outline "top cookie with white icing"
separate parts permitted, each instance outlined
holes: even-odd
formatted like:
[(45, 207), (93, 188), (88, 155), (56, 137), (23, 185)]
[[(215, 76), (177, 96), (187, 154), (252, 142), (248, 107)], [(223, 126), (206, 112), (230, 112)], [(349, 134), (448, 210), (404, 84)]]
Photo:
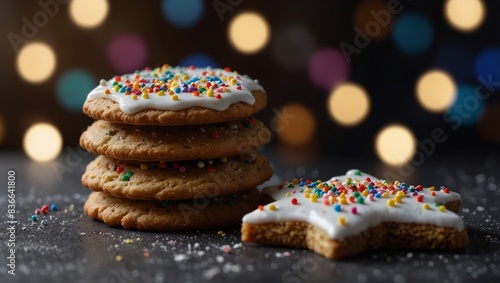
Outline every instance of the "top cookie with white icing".
[(92, 118), (114, 122), (141, 125), (190, 125), (216, 123), (240, 119), (250, 116), (262, 110), (267, 105), (267, 95), (262, 86), (256, 81), (245, 75), (241, 75), (227, 68), (223, 69), (186, 67), (174, 67), (167, 65), (153, 69), (147, 68), (134, 73), (116, 76), (109, 80), (101, 80), (99, 85), (89, 93), (83, 107), (83, 112)]

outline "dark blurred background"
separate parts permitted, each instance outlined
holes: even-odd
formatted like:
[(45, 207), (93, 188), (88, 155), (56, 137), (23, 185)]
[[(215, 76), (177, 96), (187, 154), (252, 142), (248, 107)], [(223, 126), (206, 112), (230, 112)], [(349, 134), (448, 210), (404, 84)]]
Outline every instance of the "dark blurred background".
[[(167, 0), (159, 1), (51, 0), (27, 1), (1, 0), (0, 5), (0, 28), (3, 36), (0, 45), (2, 99), (0, 103), (0, 145), (3, 150), (23, 149), (36, 160), (38, 152), (50, 153), (66, 146), (76, 146), (80, 133), (93, 121), (80, 112), (87, 93), (101, 80), (146, 67), (155, 67), (163, 64), (229, 67), (260, 81), (268, 93), (268, 107), (256, 116), (265, 122), (277, 135), (272, 144), (283, 154), (345, 156), (379, 158), (389, 164), (403, 164), (412, 160), (417, 163), (419, 155), (453, 155), (465, 152), (486, 153), (499, 150), (500, 138), (500, 16), (500, 2), (473, 0), (427, 1), (389, 0), (333, 1)], [(59, 147), (57, 133), (51, 136), (51, 128), (42, 128), (40, 136), (26, 134), (36, 123), (48, 123), (57, 129), (62, 139)]]

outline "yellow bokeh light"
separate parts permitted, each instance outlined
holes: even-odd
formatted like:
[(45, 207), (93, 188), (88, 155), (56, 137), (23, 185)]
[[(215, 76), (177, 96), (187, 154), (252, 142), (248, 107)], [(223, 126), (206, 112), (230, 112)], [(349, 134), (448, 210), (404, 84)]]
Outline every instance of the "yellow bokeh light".
[(445, 8), (444, 10), (446, 18), (451, 25), (459, 31), (468, 32), (472, 31), (478, 28), (483, 22), (485, 18), (486, 11), (485, 6), (482, 0), (448, 0), (445, 4)]
[(442, 112), (448, 109), (453, 103), (456, 97), (457, 87), (452, 77), (444, 71), (435, 69), (425, 72), (418, 80), (416, 86), (416, 94), (418, 102), (427, 110), (433, 112)]
[(259, 14), (251, 12), (247, 12), (239, 15), (234, 18), (229, 25), (228, 33), (231, 44), (239, 51), (247, 54), (256, 53), (266, 46), (270, 37), (270, 28), (268, 22)]
[(107, 0), (72, 0), (69, 7), (70, 14), (73, 21), (79, 26), (85, 28), (93, 28), (99, 26), (106, 18), (108, 14), (109, 5)]
[(23, 79), (31, 83), (39, 83), (48, 79), (54, 72), (56, 65), (56, 56), (51, 47), (44, 43), (38, 42), (31, 42), (23, 46), (17, 56), (16, 66), (19, 73)]
[(286, 105), (278, 112), (271, 122), (272, 130), (275, 131), (281, 141), (289, 145), (296, 146), (301, 146), (310, 142), (314, 135), (316, 127), (316, 121), (314, 116), (310, 110), (301, 104), (291, 103)]
[(31, 126), (27, 131), (24, 136), (23, 140), (23, 144), (24, 150), (29, 157), (34, 160), (39, 161), (49, 161), (54, 159), (60, 154), (62, 147), (62, 137), (58, 129), (54, 126), (50, 124), (46, 123), (38, 123)]
[(330, 94), (328, 104), (328, 109), (331, 116), (336, 122), (344, 126), (353, 126), (358, 124), (366, 118), (370, 109), (370, 100), (366, 91), (359, 85), (352, 83), (343, 83), (334, 88)]
[(375, 141), (375, 146), (376, 152), (379, 157), (384, 163), (395, 166), (398, 166), (408, 162), (414, 155), (416, 151), (416, 140), (412, 131), (403, 125), (394, 124), (384, 127), (377, 135)]

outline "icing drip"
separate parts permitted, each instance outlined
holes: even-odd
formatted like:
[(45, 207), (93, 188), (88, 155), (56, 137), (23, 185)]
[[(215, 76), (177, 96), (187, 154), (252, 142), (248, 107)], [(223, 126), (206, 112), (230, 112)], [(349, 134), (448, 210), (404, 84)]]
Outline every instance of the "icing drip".
[(133, 114), (145, 109), (166, 110), (180, 110), (193, 107), (201, 107), (221, 111), (228, 109), (234, 103), (243, 102), (251, 105), (255, 103), (255, 99), (251, 92), (256, 90), (265, 91), (258, 82), (245, 75), (240, 75), (227, 68), (221, 69), (186, 67), (173, 67), (165, 65), (160, 68), (151, 69), (147, 68), (134, 73), (117, 76), (110, 80), (101, 80), (100, 84), (88, 94), (87, 101), (98, 98), (106, 98), (117, 102), (124, 113)]
[(460, 195), (445, 188), (438, 189), (433, 187), (411, 186), (399, 182), (389, 183), (357, 170), (351, 170), (342, 176), (336, 176), (325, 182), (301, 180), (294, 179), (291, 183), (287, 183), (283, 185), (264, 188), (263, 193), (270, 195), (275, 201), (244, 216), (243, 222), (255, 224), (288, 221), (300, 221), (307, 222), (320, 228), (332, 239), (340, 240), (359, 233), (382, 222), (419, 223), (454, 228), (460, 231), (465, 228), (464, 223), (460, 216), (444, 208), (441, 204), (453, 201), (460, 200)]

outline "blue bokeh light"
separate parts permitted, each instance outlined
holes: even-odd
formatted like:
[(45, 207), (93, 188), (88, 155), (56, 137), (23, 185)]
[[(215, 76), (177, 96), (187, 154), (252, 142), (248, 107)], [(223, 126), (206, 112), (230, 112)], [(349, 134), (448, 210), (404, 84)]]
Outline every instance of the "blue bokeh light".
[(193, 26), (198, 23), (202, 16), (204, 8), (204, 4), (203, 0), (163, 0), (161, 6), (163, 14), (167, 21), (174, 26), (180, 28), (189, 28)]
[(65, 72), (58, 78), (56, 87), (57, 99), (60, 105), (66, 110), (80, 113), (87, 96), (90, 91), (97, 86), (95, 77), (88, 71), (81, 69), (74, 69)]
[(394, 42), (398, 49), (409, 55), (416, 55), (422, 53), (428, 49), (432, 43), (434, 38), (434, 30), (429, 20), (421, 14), (414, 12), (410, 12), (402, 15), (395, 21), (392, 32)]
[(470, 84), (459, 84), (457, 90), (457, 95), (455, 100), (452, 106), (445, 115), (456, 125), (461, 126), (472, 126), (476, 124), (482, 116), (484, 112), (485, 108), (485, 103), (484, 99), (486, 94), (483, 90), (479, 89), (479, 93), (476, 93), (477, 86)]
[(202, 53), (194, 53), (185, 57), (180, 61), (179, 66), (189, 66), (193, 65), (196, 67), (205, 67), (209, 66), (214, 68), (218, 68), (220, 66), (219, 65), (216, 60), (212, 57), (206, 54)]
[(484, 84), (485, 87), (497, 90), (500, 90), (500, 48), (496, 47), (497, 48), (489, 48), (482, 50), (476, 58), (474, 66), (474, 70), (476, 77), (480, 83)]

